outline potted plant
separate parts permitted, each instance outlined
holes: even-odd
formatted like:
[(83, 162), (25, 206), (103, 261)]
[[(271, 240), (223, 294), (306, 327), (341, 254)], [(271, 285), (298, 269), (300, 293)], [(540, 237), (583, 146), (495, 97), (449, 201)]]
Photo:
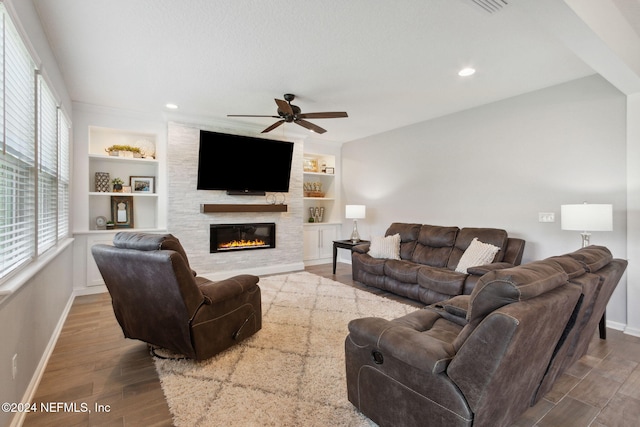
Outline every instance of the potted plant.
[(113, 221), (107, 221), (106, 224), (106, 229), (114, 229), (115, 227), (115, 225)]
[(113, 192), (122, 192), (122, 188), (123, 182), (119, 177), (117, 177), (112, 180), (113, 188)]
[(142, 154), (139, 147), (135, 147), (128, 145), (120, 145), (116, 144), (109, 147), (104, 150), (109, 153), (110, 156), (126, 157), (133, 158), (141, 158)]

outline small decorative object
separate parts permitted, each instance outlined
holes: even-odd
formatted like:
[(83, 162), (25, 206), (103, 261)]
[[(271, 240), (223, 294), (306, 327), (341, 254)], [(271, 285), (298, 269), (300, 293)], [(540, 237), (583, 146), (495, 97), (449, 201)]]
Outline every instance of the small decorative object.
[(283, 205), (285, 202), (286, 198), (284, 193), (276, 193), (275, 196), (275, 204)]
[(114, 221), (107, 221), (106, 224), (106, 229), (111, 230), (109, 229), (114, 229), (115, 227), (114, 223), (112, 222)]
[(317, 218), (319, 218), (318, 222), (323, 222), (323, 220), (325, 209), (324, 207), (320, 207), (319, 217)]
[(104, 150), (111, 156), (115, 156), (127, 158), (141, 158), (142, 156), (141, 151), (139, 147), (135, 147), (128, 145), (112, 145)]
[(325, 172), (325, 173), (330, 174), (334, 174), (335, 172), (335, 168), (333, 167), (326, 167)]
[(317, 159), (311, 158), (304, 158), (304, 162), (303, 166), (304, 172), (317, 172), (318, 170), (318, 164)]
[(124, 186), (123, 184), (122, 189), (122, 193), (132, 193), (132, 187), (130, 186)]
[(310, 207), (309, 210), (309, 222), (315, 222), (314, 213), (315, 211), (313, 207)]
[(320, 209), (317, 207), (315, 207), (314, 210), (314, 218), (315, 222), (321, 222), (320, 213)]
[(130, 176), (130, 183), (133, 193), (154, 193), (154, 183), (155, 177), (151, 176)]
[(109, 192), (109, 183), (110, 177), (109, 173), (105, 172), (96, 172), (95, 175), (95, 191), (98, 192)]
[(322, 190), (322, 183), (320, 182), (304, 182), (303, 184), (304, 196), (307, 197), (323, 197), (326, 195), (325, 194)]
[(106, 229), (107, 221), (105, 217), (103, 216), (100, 216), (96, 217), (96, 228), (100, 230)]
[(147, 139), (140, 139), (135, 142), (135, 147), (138, 147), (143, 158), (148, 159), (155, 159), (155, 146), (154, 142)]
[(123, 180), (118, 177), (117, 177), (112, 180), (113, 188), (113, 192), (122, 192), (122, 188)]
[(111, 205), (112, 221), (115, 228), (133, 228), (134, 224), (133, 211), (133, 196), (111, 196)]

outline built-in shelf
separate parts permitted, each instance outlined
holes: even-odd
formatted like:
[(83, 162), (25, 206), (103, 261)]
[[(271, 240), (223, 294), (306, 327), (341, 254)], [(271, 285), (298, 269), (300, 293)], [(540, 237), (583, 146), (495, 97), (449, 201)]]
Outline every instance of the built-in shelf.
[(288, 205), (282, 204), (201, 204), (201, 213), (214, 213), (237, 212), (287, 212)]

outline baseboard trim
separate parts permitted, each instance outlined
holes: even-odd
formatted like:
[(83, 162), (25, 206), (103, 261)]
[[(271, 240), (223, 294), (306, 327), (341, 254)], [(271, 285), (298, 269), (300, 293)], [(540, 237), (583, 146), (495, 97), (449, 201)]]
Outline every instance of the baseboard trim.
[(626, 326), (623, 330), (625, 334), (637, 337), (640, 337), (640, 329), (638, 328), (633, 328)]
[[(31, 403), (37, 389), (46, 369), (46, 367), (55, 347), (75, 298), (74, 294), (72, 293), (63, 311), (47, 345), (45, 349), (38, 365), (25, 392), (21, 401)], [(23, 425), (26, 412), (18, 412), (11, 421), (10, 426), (13, 427), (18, 427)]]

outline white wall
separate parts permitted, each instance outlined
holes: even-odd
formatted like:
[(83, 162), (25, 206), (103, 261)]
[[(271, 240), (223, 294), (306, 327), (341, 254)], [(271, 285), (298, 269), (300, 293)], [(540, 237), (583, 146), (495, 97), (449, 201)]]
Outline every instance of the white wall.
[[(581, 243), (579, 233), (560, 230), (560, 205), (570, 203), (612, 203), (614, 207), (614, 232), (592, 232), (591, 243), (608, 246), (616, 257), (626, 258), (626, 97), (599, 76), (593, 76), (348, 143), (342, 148), (343, 202), (367, 205), (367, 219), (358, 221), (362, 238), (383, 234), (390, 223), (395, 221), (447, 225), (505, 228), (510, 235), (527, 240), (523, 262), (577, 250)], [(609, 304), (608, 321), (618, 324), (626, 324), (626, 279), (623, 278)], [(556, 222), (538, 223), (538, 212), (555, 212)]]

